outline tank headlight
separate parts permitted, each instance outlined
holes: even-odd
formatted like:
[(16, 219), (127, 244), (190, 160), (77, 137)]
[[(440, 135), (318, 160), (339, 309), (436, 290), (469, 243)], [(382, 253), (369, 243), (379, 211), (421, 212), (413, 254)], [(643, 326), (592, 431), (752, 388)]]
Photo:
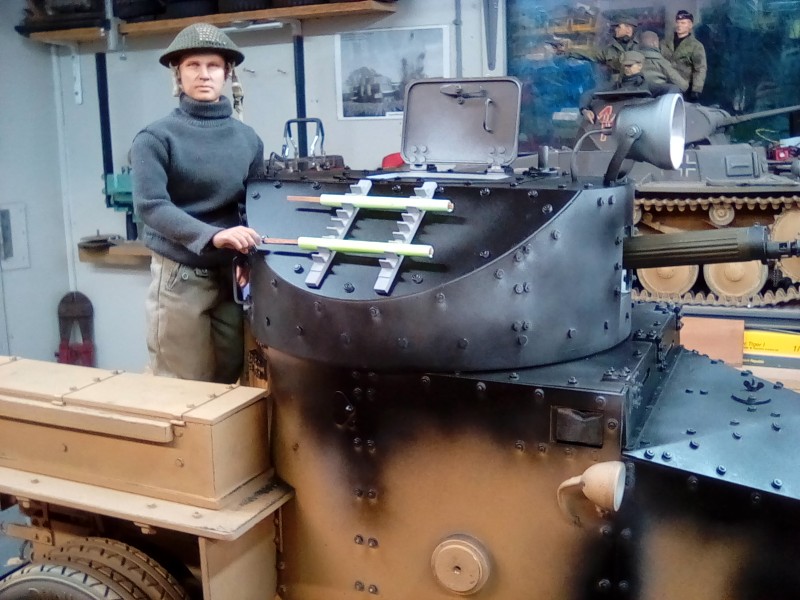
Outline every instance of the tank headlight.
[(589, 467), (582, 475), (568, 479), (561, 484), (557, 491), (557, 499), (559, 507), (566, 518), (575, 525), (581, 526), (581, 520), (576, 509), (575, 501), (579, 499), (578, 492), (582, 492), (583, 496), (594, 504), (599, 511), (614, 512), (619, 510), (623, 499), (625, 487), (625, 464), (619, 461), (610, 461), (595, 464)]

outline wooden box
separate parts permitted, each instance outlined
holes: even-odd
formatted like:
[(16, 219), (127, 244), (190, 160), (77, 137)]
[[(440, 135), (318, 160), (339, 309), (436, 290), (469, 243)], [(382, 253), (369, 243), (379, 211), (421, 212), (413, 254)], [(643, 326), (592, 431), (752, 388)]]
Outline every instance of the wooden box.
[(220, 508), (229, 494), (270, 468), (269, 445), (269, 409), (266, 389), (181, 380), (0, 356), (0, 466), (82, 482), (207, 508)]

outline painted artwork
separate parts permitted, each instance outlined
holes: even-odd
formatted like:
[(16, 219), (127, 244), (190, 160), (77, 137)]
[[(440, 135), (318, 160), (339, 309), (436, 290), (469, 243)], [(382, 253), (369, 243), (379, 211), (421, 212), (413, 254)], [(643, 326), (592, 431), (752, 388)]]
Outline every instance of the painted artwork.
[(448, 28), (440, 26), (368, 30), (337, 34), (335, 47), (338, 111), (339, 119), (402, 118), (405, 89), (411, 81), (427, 78), (449, 76), (449, 49)]
[[(705, 47), (708, 69), (705, 85), (697, 101), (704, 105), (720, 107), (734, 116), (800, 104), (800, 0), (693, 0), (689, 2), (652, 2), (616, 0), (569, 2), (554, 0), (507, 0), (508, 73), (523, 81), (520, 151), (535, 151), (540, 145), (571, 146), (581, 123), (579, 111), (582, 96), (588, 91), (606, 86), (612, 75), (606, 67), (582, 56), (607, 46), (612, 41), (614, 21), (625, 15), (638, 21), (635, 37), (647, 30), (655, 32), (660, 40), (673, 35), (677, 10), (688, 10), (693, 16), (693, 34)], [(767, 143), (800, 133), (800, 117), (785, 114), (743, 122), (731, 130), (734, 141), (761, 141)]]

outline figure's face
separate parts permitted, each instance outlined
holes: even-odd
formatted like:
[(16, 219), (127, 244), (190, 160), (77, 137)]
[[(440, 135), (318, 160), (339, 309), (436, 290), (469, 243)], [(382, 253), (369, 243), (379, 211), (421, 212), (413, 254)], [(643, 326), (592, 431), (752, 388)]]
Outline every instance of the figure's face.
[(689, 34), (692, 30), (693, 26), (693, 21), (689, 19), (677, 19), (675, 22), (675, 33), (680, 37), (684, 37)]
[(614, 34), (615, 38), (622, 38), (626, 36), (631, 37), (633, 36), (633, 26), (623, 23), (614, 25)]
[(197, 53), (184, 56), (178, 66), (180, 84), (182, 91), (194, 100), (206, 102), (216, 102), (222, 94), (224, 84), (228, 74), (226, 63), (222, 55), (215, 53)]
[(643, 67), (642, 63), (633, 63), (631, 64), (623, 65), (623, 72), (625, 76), (629, 76), (637, 74), (641, 72)]

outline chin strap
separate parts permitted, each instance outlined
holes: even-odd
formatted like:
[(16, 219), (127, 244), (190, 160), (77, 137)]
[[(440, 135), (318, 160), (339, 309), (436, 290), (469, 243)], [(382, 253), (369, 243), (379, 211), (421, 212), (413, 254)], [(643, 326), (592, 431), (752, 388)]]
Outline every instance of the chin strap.
[(233, 63), (230, 67), (233, 102), (233, 110), (235, 115), (240, 121), (244, 121), (243, 113), (244, 91), (237, 75)]

